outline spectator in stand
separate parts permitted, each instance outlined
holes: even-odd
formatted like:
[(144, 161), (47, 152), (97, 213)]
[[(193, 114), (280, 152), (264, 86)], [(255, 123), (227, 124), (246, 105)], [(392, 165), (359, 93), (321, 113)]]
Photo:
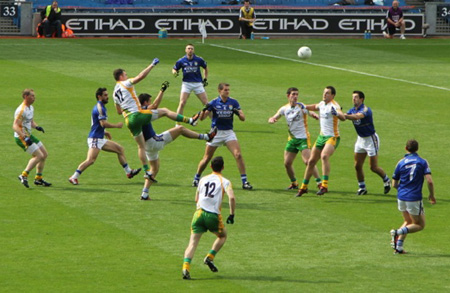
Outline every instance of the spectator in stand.
[(55, 27), (56, 31), (56, 37), (60, 38), (62, 35), (61, 11), (61, 10), (58, 5), (58, 1), (53, 1), (52, 4), (47, 6), (45, 10), (45, 18), (43, 19), (44, 27), (44, 31), (45, 37), (52, 37), (52, 33), (51, 26)]
[(399, 2), (396, 0), (392, 2), (392, 7), (388, 10), (387, 15), (387, 34), (384, 30), (383, 33), (384, 37), (388, 39), (393, 39), (394, 36), (396, 32), (397, 28), (400, 28), (401, 36), (400, 34), (400, 39), (405, 39), (404, 32), (405, 34), (405, 24), (402, 10), (399, 6)]

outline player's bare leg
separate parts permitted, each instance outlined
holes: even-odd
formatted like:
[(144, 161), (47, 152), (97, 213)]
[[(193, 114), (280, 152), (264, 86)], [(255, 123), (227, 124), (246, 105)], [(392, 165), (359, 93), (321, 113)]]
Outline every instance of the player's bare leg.
[[(302, 159), (306, 166), (311, 155), (311, 150), (309, 149), (304, 149), (301, 154), (302, 154)], [(316, 178), (317, 183), (320, 189), (321, 186), (321, 184), (320, 175), (317, 166), (318, 165), (314, 165), (313, 171), (312, 175)]]
[(199, 242), (203, 234), (201, 233), (192, 233), (190, 237), (190, 240), (188, 245), (185, 251), (184, 258), (184, 260), (182, 270), (183, 279), (191, 279), (190, 274), (190, 263), (194, 255)]
[(180, 94), (180, 99), (178, 107), (176, 113), (181, 114), (183, 114), (184, 108), (190, 95), (190, 93), (182, 92)]
[(212, 158), (217, 148), (213, 146), (207, 145), (205, 149), (205, 152), (203, 157), (199, 163), (197, 170), (197, 174), (201, 175), (205, 169)]
[(284, 164), (286, 171), (287, 174), (291, 182), (291, 185), (287, 188), (290, 189), (297, 189), (298, 187), (298, 183), (295, 175), (295, 171), (293, 167), (293, 163), (297, 155), (296, 153), (285, 151), (284, 154)]

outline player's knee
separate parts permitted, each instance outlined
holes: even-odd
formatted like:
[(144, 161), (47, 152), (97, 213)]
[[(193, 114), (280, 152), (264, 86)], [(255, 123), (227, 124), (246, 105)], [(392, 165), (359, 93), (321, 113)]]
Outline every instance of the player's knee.
[(370, 166), (370, 170), (375, 173), (379, 172), (378, 171), (378, 166)]
[(235, 154), (234, 152), (234, 156), (236, 160), (242, 160), (242, 156), (240, 152), (236, 152)]
[(119, 145), (117, 148), (117, 153), (123, 155), (124, 153), (124, 147), (123, 147)]

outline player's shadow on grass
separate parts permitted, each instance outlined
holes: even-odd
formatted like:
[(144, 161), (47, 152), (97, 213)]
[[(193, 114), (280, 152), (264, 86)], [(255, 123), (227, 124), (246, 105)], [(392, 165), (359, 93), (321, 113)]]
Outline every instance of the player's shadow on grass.
[(200, 281), (205, 280), (215, 280), (219, 279), (228, 280), (234, 280), (251, 281), (264, 282), (262, 281), (269, 282), (276, 282), (299, 283), (322, 284), (338, 284), (343, 283), (335, 280), (325, 280), (315, 281), (311, 280), (291, 279), (287, 279), (281, 276), (226, 276), (220, 275), (222, 276), (218, 276), (209, 278), (197, 278), (199, 279), (194, 278), (191, 280), (196, 280)]

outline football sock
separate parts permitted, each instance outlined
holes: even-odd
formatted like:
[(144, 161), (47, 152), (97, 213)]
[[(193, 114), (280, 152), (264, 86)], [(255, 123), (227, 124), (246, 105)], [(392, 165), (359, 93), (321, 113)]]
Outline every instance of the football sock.
[(321, 184), (322, 182), (321, 178), (316, 178), (315, 180), (317, 185)]
[(383, 182), (388, 182), (389, 180), (389, 178), (386, 174), (383, 179)]
[(185, 269), (189, 271), (190, 270), (190, 266), (191, 260), (190, 258), (184, 258), (183, 265), (183, 269), (182, 267), (183, 271)]
[(301, 185), (300, 189), (304, 189), (304, 190), (308, 189), (309, 180), (305, 179), (303, 179), (303, 181)]
[(397, 248), (395, 248), (399, 251), (402, 251), (403, 249), (403, 240), (399, 239), (398, 238), (396, 245)]
[(247, 183), (247, 175), (245, 174), (241, 174), (241, 180), (244, 185), (245, 183), (246, 181)]
[(129, 174), (131, 171), (131, 169), (127, 163), (126, 163), (122, 165), (124, 170), (126, 174)]
[(144, 198), (148, 198), (149, 194), (149, 189), (147, 188), (143, 188), (141, 196)]
[(359, 183), (358, 181), (359, 188), (364, 189), (366, 188), (365, 181), (360, 181)]
[(324, 188), (328, 188), (328, 184), (329, 176), (327, 175), (323, 175), (322, 177), (323, 181), (322, 179), (322, 185)]
[(189, 123), (191, 119), (191, 118), (183, 116), (184, 115), (178, 114), (177, 113), (176, 121), (178, 122), (182, 122)]
[(209, 138), (207, 134), (199, 134), (199, 135), (198, 139), (201, 140), (208, 140)]
[(78, 178), (81, 174), (83, 172), (77, 169), (72, 176), (72, 178), (77, 179), (78, 179)]
[(217, 252), (214, 250), (210, 250), (210, 251), (207, 255), (208, 258), (212, 260), (214, 260), (215, 256)]
[(146, 163), (144, 166), (143, 164), (143, 168), (144, 172), (148, 172), (150, 170), (148, 165)]
[(29, 173), (29, 171), (24, 170), (21, 175), (24, 177), (28, 177)]
[(41, 180), (43, 178), (42, 173), (36, 173), (35, 180)]
[(403, 227), (397, 230), (397, 235), (399, 235), (408, 234), (409, 233), (409, 229), (407, 227)]

